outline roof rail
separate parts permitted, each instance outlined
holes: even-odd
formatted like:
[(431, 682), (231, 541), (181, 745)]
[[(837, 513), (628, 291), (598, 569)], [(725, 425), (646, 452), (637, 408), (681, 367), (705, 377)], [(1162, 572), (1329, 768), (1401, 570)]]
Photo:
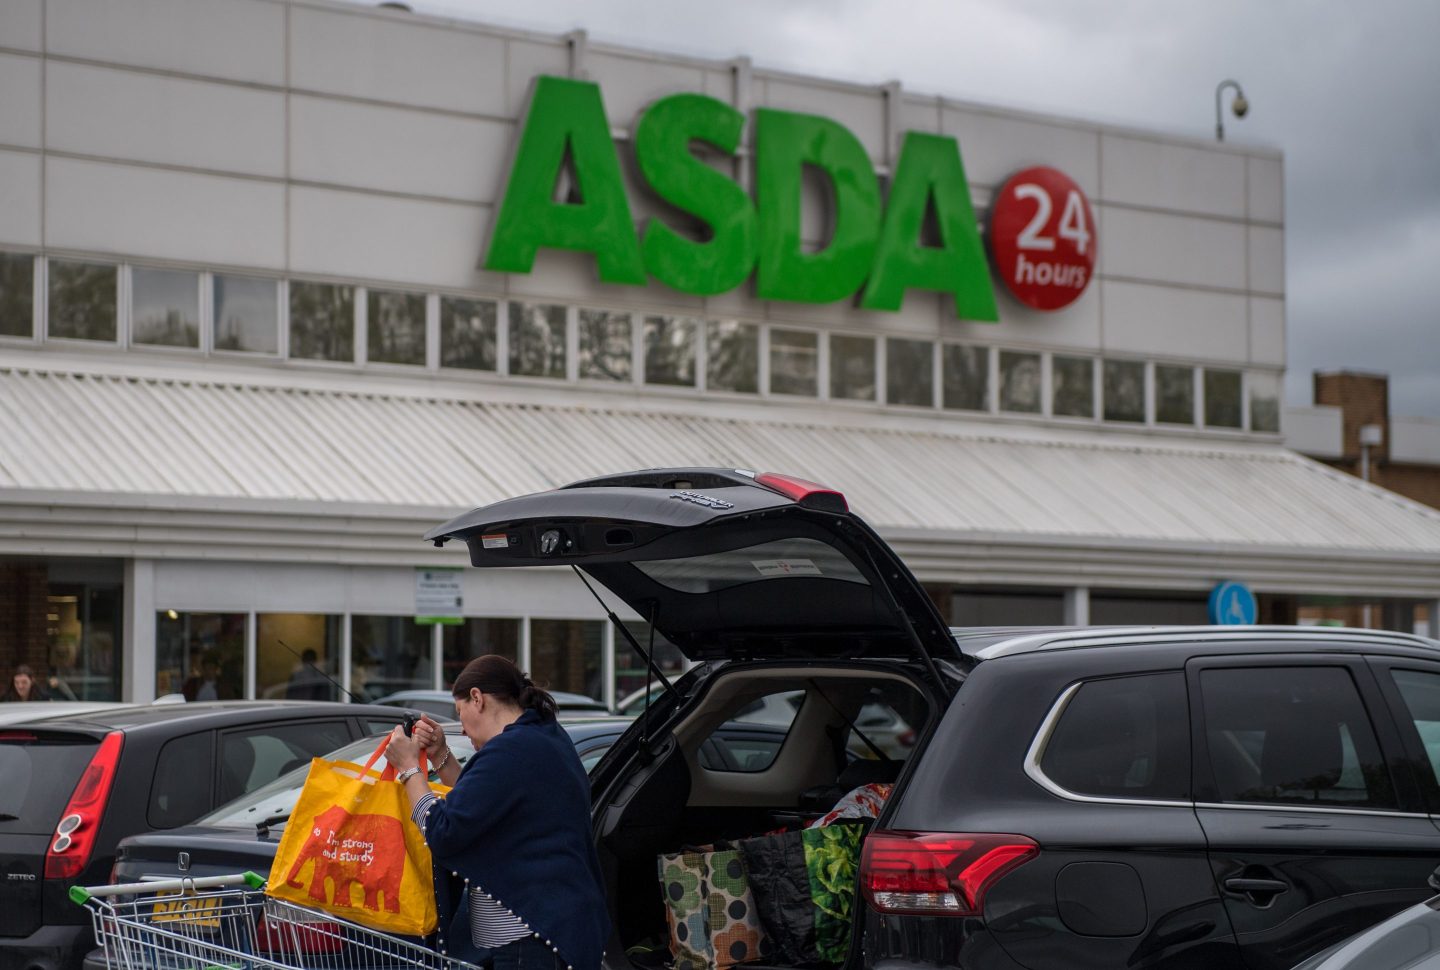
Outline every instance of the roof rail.
[(1141, 626), (1089, 627), (1034, 632), (991, 642), (967, 655), (983, 661), (1006, 656), (1049, 650), (1068, 649), (1096, 646), (1122, 646), (1128, 643), (1143, 644), (1190, 641), (1195, 639), (1237, 641), (1264, 639), (1327, 639), (1440, 649), (1440, 642), (1417, 635), (1394, 631), (1322, 626), (1230, 626), (1202, 625), (1198, 626)]

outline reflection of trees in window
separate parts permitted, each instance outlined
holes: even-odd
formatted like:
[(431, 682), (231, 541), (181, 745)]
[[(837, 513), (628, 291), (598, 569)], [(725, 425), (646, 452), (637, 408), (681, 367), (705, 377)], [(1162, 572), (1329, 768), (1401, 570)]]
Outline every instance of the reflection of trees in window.
[(199, 317), (198, 274), (187, 272), (140, 268), (131, 270), (132, 308), (132, 342), (139, 344), (191, 347), (199, 347)]
[(218, 275), (213, 278), (214, 312), (214, 348), (220, 350), (271, 353), (278, 352), (278, 284), (270, 279)]
[(566, 377), (566, 338), (565, 307), (555, 305), (536, 305), (513, 302), (509, 306), (509, 371), (512, 375), (562, 378)]
[(76, 339), (113, 341), (117, 338), (116, 319), (116, 289), (117, 269), (113, 266), (52, 260), (49, 264), (49, 298), (48, 315), (50, 336)]
[(425, 364), (425, 296), (414, 294), (370, 290), (367, 294), (367, 356), (370, 361), (421, 365)]
[(830, 394), (832, 398), (839, 399), (874, 401), (876, 397), (876, 341), (872, 338), (837, 334), (829, 336), (830, 358)]
[(441, 349), (441, 366), (491, 371), (496, 370), (497, 354), (497, 304), (492, 301), (442, 297), (440, 303)]
[(1038, 413), (1041, 409), (1041, 364), (1039, 354), (1010, 351), (1000, 351), (1000, 408), (1004, 411), (1028, 413)]
[(1145, 365), (1141, 362), (1106, 360), (1103, 366), (1103, 416), (1106, 421), (1141, 422), (1145, 421)]
[(943, 406), (948, 409), (984, 411), (988, 409), (989, 352), (987, 348), (961, 345), (944, 345), (942, 355)]
[(652, 384), (693, 387), (696, 382), (696, 334), (698, 322), (692, 318), (651, 316), (644, 321), (645, 381)]
[(1204, 373), (1204, 398), (1205, 424), (1211, 427), (1240, 428), (1242, 424), (1241, 374), (1237, 371), (1206, 369)]
[(0, 252), (0, 335), (30, 337), (33, 332), (33, 297), (34, 257), (27, 254)]
[(290, 288), (290, 355), (295, 358), (346, 361), (354, 361), (354, 292), (352, 287), (318, 283), (292, 282)]
[(713, 322), (707, 325), (707, 385), (710, 389), (750, 393), (758, 392), (758, 327), (753, 324), (733, 322)]
[(891, 338), (886, 341), (887, 402), (891, 404), (931, 407), (934, 401), (933, 356), (934, 348), (932, 342)]
[(1156, 394), (1156, 419), (1159, 423), (1194, 425), (1194, 369), (1190, 367), (1157, 364), (1155, 368)]
[(1269, 374), (1252, 374), (1250, 384), (1250, 415), (1251, 429), (1255, 431), (1276, 432), (1280, 431), (1280, 381), (1277, 375)]
[(1094, 366), (1089, 358), (1075, 358), (1056, 355), (1052, 360), (1052, 415), (1090, 418), (1094, 416)]
[(816, 396), (818, 387), (818, 333), (811, 331), (797, 331), (772, 329), (770, 335), (770, 389), (772, 393), (808, 396)]
[(600, 310), (581, 309), (578, 316), (579, 336), (579, 373), (581, 377), (622, 381), (630, 381), (632, 371), (632, 327), (630, 314)]

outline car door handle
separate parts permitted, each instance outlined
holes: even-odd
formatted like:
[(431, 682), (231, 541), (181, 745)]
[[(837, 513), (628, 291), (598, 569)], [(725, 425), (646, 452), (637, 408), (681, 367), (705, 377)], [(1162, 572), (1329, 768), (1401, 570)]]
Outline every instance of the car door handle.
[(1251, 895), (1276, 895), (1287, 891), (1289, 886), (1286, 882), (1275, 879), (1234, 877), (1224, 880), (1223, 885), (1227, 891), (1238, 894)]

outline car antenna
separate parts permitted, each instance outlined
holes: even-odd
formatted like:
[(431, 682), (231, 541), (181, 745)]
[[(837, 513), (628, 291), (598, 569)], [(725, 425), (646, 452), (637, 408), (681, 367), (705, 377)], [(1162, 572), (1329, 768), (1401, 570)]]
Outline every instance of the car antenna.
[[(649, 672), (653, 672), (667, 690), (678, 697), (678, 692), (671, 682), (654, 662), (651, 655), (645, 651), (623, 623), (607, 605), (577, 566), (572, 564), (572, 569), (592, 595), (602, 607), (612, 624), (647, 665), (647, 678)], [(650, 619), (651, 641), (653, 647), (654, 625), (653, 621), (655, 613), (653, 608)], [(649, 685), (647, 680), (647, 699)]]
[(306, 661), (302, 654), (290, 647), (284, 640), (277, 637), (276, 642), (293, 654), (303, 664), (307, 666), (343, 693), (349, 697), (352, 702), (363, 703), (361, 699), (345, 688), (310, 661)]

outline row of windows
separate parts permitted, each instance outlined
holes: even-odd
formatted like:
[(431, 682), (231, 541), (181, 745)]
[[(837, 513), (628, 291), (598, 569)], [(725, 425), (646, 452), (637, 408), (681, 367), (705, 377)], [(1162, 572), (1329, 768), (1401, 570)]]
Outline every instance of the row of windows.
[[(1107, 422), (1278, 431), (1280, 382), (1277, 374), (911, 339), (836, 333), (746, 322), (376, 289), (348, 285), (95, 263), (0, 252), (0, 336), (91, 341), (345, 363), (368, 363), (484, 372), (539, 379), (632, 383), (734, 393), (879, 403), (907, 407), (1035, 415)], [(35, 313), (36, 283), (45, 295), (43, 312)]]

